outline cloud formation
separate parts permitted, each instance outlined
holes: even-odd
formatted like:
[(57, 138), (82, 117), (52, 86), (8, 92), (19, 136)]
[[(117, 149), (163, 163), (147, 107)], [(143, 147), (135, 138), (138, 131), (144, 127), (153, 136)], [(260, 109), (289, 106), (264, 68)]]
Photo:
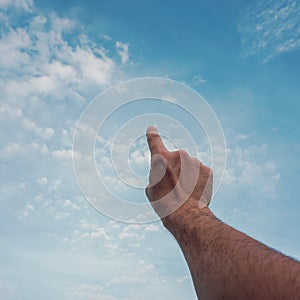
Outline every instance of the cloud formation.
[[(10, 247), (7, 254), (5, 247), (1, 249), (3, 263), (9, 262), (9, 266), (0, 270), (0, 278), (9, 278), (8, 282), (0, 280), (0, 297), (3, 290), (7, 299), (17, 291), (21, 298), (39, 299), (50, 291), (56, 299), (190, 299), (194, 296), (191, 281), (185, 264), (175, 242), (160, 224), (128, 225), (109, 220), (94, 211), (77, 189), (71, 162), (73, 133), (77, 119), (85, 106), (96, 94), (119, 78), (119, 70), (130, 62), (129, 46), (127, 42), (116, 41), (111, 37), (103, 36), (104, 43), (96, 44), (85, 32), (83, 27), (75, 20), (59, 17), (53, 13), (46, 15), (36, 9), (31, 0), (0, 0), (1, 37), (0, 42), (0, 132), (1, 186), (3, 207), (0, 221), (3, 232), (1, 242)], [(229, 150), (230, 162), (224, 184), (233, 189), (237, 185), (259, 191), (264, 187), (272, 191), (280, 176), (272, 162), (263, 163), (255, 158), (263, 155), (265, 147), (239, 147), (235, 145)], [(126, 190), (117, 181), (116, 175), (108, 162), (112, 140), (108, 139), (99, 142), (96, 157), (106, 176), (105, 180), (123, 196)], [(139, 174), (149, 166), (149, 153), (145, 143), (136, 143), (129, 153), (124, 152), (124, 145), (116, 144), (117, 154), (129, 160), (133, 169)], [(210, 162), (205, 146), (200, 157)], [(194, 84), (199, 84), (205, 81), (201, 76), (196, 76)], [(130, 169), (124, 171), (124, 177), (133, 177)], [(6, 276), (8, 268), (12, 272), (14, 277)], [(28, 290), (22, 289), (25, 278)], [(264, 183), (265, 177), (269, 178), (270, 185)], [(179, 137), (175, 127), (172, 135)]]
[(265, 1), (256, 1), (249, 5), (248, 9), (244, 13), (239, 29), (240, 33), (241, 33), (243, 56), (258, 55), (262, 57), (264, 62), (269, 60), (282, 53), (294, 51), (300, 49), (300, 25), (299, 21), (300, 17), (300, 2), (297, 0), (269, 0)]
[(128, 43), (124, 43), (120, 41), (118, 41), (117, 40), (116, 45), (117, 52), (121, 59), (122, 64), (126, 64), (129, 60), (129, 45)]

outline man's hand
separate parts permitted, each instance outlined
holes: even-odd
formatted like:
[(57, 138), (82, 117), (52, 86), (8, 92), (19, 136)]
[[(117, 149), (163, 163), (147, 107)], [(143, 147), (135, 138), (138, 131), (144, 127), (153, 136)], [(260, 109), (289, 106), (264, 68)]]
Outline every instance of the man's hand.
[(151, 126), (147, 130), (147, 139), (151, 155), (151, 169), (149, 179), (149, 184), (146, 189), (146, 193), (153, 207), (157, 213), (162, 219), (165, 226), (171, 231), (171, 227), (175, 226), (182, 214), (188, 214), (188, 210), (203, 208), (208, 206), (210, 202), (212, 193), (212, 172), (210, 168), (204, 165), (197, 159), (189, 156), (188, 153), (182, 150), (170, 152), (166, 149), (156, 128)]
[(147, 196), (166, 227), (174, 236), (182, 250), (190, 270), (197, 294), (199, 299), (230, 299), (234, 300), (245, 299), (300, 299), (300, 263), (269, 248), (248, 236), (223, 223), (215, 217), (208, 207), (211, 198), (212, 188), (212, 171), (196, 159), (189, 156), (186, 152), (181, 150), (170, 152), (165, 148), (156, 128), (150, 126), (147, 131), (147, 137), (151, 155), (151, 170), (149, 180), (150, 184), (146, 189)]

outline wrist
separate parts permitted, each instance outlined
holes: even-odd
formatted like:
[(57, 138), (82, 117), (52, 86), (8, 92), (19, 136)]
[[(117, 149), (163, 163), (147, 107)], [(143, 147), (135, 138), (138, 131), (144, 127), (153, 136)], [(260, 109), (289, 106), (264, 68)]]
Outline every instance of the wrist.
[(205, 205), (199, 204), (199, 200), (187, 200), (187, 202), (185, 203), (175, 211), (169, 215), (162, 219), (164, 225), (174, 236), (176, 238), (186, 234), (186, 232), (189, 232), (196, 227), (201, 226), (203, 218), (213, 215), (209, 208)]

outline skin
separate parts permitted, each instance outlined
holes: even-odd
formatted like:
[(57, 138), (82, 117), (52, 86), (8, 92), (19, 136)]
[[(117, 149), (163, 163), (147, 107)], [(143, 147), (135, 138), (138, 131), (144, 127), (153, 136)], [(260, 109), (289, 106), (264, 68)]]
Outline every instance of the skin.
[[(217, 219), (208, 207), (212, 193), (212, 172), (210, 168), (204, 165), (198, 160), (189, 156), (184, 150), (169, 152), (164, 145), (155, 127), (148, 127), (147, 132), (147, 139), (151, 155), (151, 169), (149, 179), (149, 184), (146, 188), (146, 193), (153, 207), (162, 220), (163, 224), (174, 236), (181, 248), (190, 270), (198, 299), (300, 299), (300, 263), (268, 247), (254, 239), (227, 225)], [(190, 172), (180, 177), (180, 171), (184, 169), (185, 165)], [(157, 203), (161, 197), (165, 197), (163, 203)], [(193, 188), (188, 184), (193, 181)]]

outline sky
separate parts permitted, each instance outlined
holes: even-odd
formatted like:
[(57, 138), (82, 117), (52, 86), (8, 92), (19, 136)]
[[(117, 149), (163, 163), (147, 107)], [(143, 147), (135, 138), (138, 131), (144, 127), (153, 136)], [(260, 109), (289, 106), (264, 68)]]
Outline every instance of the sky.
[[(94, 1), (0, 0), (0, 198), (0, 298), (5, 300), (26, 299), (108, 300), (143, 299), (196, 299), (187, 265), (175, 240), (158, 221), (139, 224), (119, 221), (96, 210), (86, 199), (77, 182), (72, 163), (73, 138), (78, 120), (88, 105), (97, 95), (119, 82), (141, 77), (160, 77), (175, 80), (195, 90), (204, 97), (217, 116), (225, 136), (227, 161), (222, 184), (212, 200), (211, 209), (220, 220), (288, 255), (300, 260), (300, 204), (299, 197), (300, 159), (299, 124), (300, 102), (300, 2), (296, 0), (242, 1), (238, 0), (220, 1), (211, 0), (195, 1)], [(195, 140), (197, 145), (196, 154), (203, 162), (210, 164), (210, 149), (205, 133), (190, 116), (174, 106), (154, 103), (152, 99), (145, 99), (137, 105), (131, 104), (117, 109), (110, 114), (98, 135), (95, 146), (95, 161), (106, 185), (111, 191), (129, 202), (147, 203), (143, 189), (149, 168), (149, 154), (144, 136), (134, 136), (134, 129), (146, 130), (146, 124), (139, 126), (139, 116), (147, 115), (147, 122), (159, 122), (151, 114), (161, 112), (164, 118), (170, 113), (168, 122), (160, 122), (160, 130), (166, 133), (165, 140), (170, 149), (183, 145), (188, 151), (193, 152), (186, 132), (177, 130), (178, 121)], [(128, 161), (130, 166), (115, 173), (110, 158), (112, 144), (117, 162)], [(133, 184), (139, 184), (139, 189), (124, 187), (118, 175), (125, 176)], [(110, 108), (111, 102), (102, 100), (100, 112)], [(200, 104), (194, 101), (194, 113), (198, 111)], [(181, 98), (181, 104), (192, 102)]]

